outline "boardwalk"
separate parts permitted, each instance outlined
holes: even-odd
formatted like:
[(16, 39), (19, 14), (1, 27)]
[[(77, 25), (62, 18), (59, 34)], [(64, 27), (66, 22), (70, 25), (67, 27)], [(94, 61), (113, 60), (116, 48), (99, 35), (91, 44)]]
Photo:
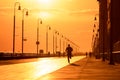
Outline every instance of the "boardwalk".
[[(42, 76), (55, 71), (65, 66), (69, 65), (67, 61), (67, 58), (65, 57), (60, 57), (62, 58), (57, 57), (55, 58), (42, 58), (36, 59), (38, 58), (30, 60), (29, 62), (29, 59), (27, 63), (27, 61), (23, 59), (24, 60), (22, 61), (26, 63), (23, 63), (19, 60), (19, 61), (14, 60), (10, 61), (9, 59), (9, 61), (5, 61), (4, 65), (3, 66), (3, 61), (1, 62), (2, 64), (0, 67), (1, 72), (0, 75), (0, 80), (35, 80)], [(76, 56), (78, 57), (73, 57), (73, 59), (71, 61), (72, 63), (81, 59), (85, 57), (83, 56)], [(18, 62), (17, 64), (14, 62)]]

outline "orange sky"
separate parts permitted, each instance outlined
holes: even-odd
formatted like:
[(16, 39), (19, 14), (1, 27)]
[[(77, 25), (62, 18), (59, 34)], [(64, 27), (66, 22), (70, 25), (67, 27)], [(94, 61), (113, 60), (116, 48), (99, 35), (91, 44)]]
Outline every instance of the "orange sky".
[[(21, 5), (22, 9), (25, 8), (27, 8), (29, 12), (29, 14), (26, 18), (26, 15), (24, 19), (25, 23), (24, 25), (25, 29), (25, 37), (27, 40), (24, 44), (24, 52), (36, 52), (36, 43), (35, 45), (36, 39), (36, 33), (38, 18), (41, 18), (43, 22), (42, 26), (40, 23), (40, 49), (44, 49), (45, 51), (45, 38), (46, 26), (49, 25), (50, 25), (51, 29), (52, 29), (49, 33), (49, 51), (52, 52), (51, 50), (52, 46), (52, 30), (54, 30), (55, 29), (56, 30), (69, 39), (75, 43), (80, 46), (80, 51), (90, 51), (91, 49), (91, 42), (92, 32), (94, 21), (95, 14), (98, 14), (98, 5), (97, 0), (8, 0), (0, 0), (0, 52), (12, 52), (12, 48), (13, 22), (13, 17), (14, 3), (17, 1), (19, 1)], [(21, 25), (22, 13), (23, 12), (16, 10), (16, 48), (15, 52), (21, 52)], [(51, 39), (50, 37), (51, 35)]]

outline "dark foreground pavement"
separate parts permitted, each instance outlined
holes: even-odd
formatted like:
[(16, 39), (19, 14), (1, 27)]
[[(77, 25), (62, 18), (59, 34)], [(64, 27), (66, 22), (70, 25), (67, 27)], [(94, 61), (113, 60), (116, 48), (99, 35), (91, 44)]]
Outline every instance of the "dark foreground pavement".
[(104, 63), (101, 59), (89, 58), (85, 58), (81, 60), (64, 67), (56, 71), (49, 74), (43, 76), (36, 80), (120, 80), (120, 64), (111, 65), (107, 64), (110, 62), (106, 61)]

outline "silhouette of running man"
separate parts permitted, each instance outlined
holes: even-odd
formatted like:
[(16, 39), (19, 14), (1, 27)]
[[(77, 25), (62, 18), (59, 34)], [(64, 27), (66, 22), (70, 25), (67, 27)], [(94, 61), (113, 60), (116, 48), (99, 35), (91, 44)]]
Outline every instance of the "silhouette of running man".
[[(70, 58), (71, 60), (72, 54), (73, 49), (70, 45), (69, 43), (66, 49), (68, 60)], [(70, 63), (70, 62), (69, 61), (69, 63)]]

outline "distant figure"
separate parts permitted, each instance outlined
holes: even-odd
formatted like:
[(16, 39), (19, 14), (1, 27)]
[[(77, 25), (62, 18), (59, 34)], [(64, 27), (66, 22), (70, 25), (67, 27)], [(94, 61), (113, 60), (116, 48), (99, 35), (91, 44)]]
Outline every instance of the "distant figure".
[(48, 52), (49, 57), (50, 56), (50, 52)]
[(86, 58), (88, 54), (86, 51)]
[(89, 56), (90, 58), (92, 54), (92, 53), (90, 51)]
[(70, 45), (69, 43), (66, 49), (68, 61), (69, 64), (70, 62), (70, 61), (72, 54), (73, 49)]

